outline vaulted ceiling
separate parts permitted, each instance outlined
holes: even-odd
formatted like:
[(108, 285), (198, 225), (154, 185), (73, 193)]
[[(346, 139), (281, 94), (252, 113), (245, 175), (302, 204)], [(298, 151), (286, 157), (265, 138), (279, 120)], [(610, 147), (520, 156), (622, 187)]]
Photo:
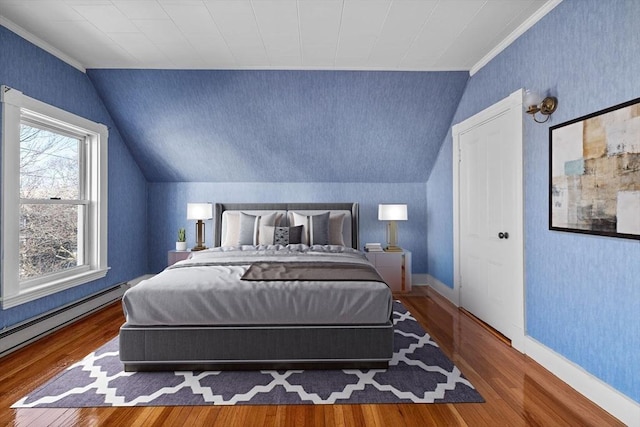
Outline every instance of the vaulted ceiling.
[(239, 182), (426, 182), (470, 75), (562, 0), (0, 0), (0, 23), (82, 71), (86, 71), (147, 179), (153, 182), (176, 181)]
[(466, 72), (422, 72), (271, 71), (117, 70), (89, 70), (89, 75), (148, 180), (152, 181), (263, 182), (425, 182), (463, 91), (468, 76)]

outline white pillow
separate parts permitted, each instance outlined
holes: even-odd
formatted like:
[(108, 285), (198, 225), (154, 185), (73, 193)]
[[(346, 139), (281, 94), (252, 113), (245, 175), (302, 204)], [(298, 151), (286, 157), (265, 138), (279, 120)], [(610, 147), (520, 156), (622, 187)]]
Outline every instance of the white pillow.
[(235, 246), (239, 240), (239, 222), (240, 216), (239, 212), (224, 212), (223, 215), (224, 225), (225, 223), (226, 232), (221, 242), (221, 246)]

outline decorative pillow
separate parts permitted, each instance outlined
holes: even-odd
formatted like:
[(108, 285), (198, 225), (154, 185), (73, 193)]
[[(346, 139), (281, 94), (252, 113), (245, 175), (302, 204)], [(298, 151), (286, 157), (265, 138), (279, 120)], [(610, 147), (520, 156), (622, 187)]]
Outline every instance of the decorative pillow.
[(279, 218), (279, 214), (275, 212), (271, 214), (257, 216), (249, 215), (241, 211), (239, 221), (239, 236), (236, 245), (259, 245), (259, 238), (260, 226), (263, 225), (275, 226), (276, 222)]
[(240, 216), (238, 212), (224, 212), (222, 218), (224, 222), (226, 230), (225, 234), (221, 242), (221, 246), (234, 246), (238, 244), (239, 238), (239, 226)]
[(294, 226), (303, 225), (302, 239), (302, 243), (309, 245), (325, 245), (329, 244), (329, 221), (330, 213), (328, 212), (316, 215), (303, 215), (293, 212)]
[(345, 216), (344, 212), (343, 213), (330, 215), (329, 222), (329, 244), (334, 245), (338, 245), (345, 246), (344, 238), (343, 233), (343, 225)]
[(259, 236), (259, 244), (263, 245), (278, 244), (282, 245), (295, 244), (300, 244), (303, 230), (303, 225), (292, 227), (282, 227), (262, 225), (261, 224)]

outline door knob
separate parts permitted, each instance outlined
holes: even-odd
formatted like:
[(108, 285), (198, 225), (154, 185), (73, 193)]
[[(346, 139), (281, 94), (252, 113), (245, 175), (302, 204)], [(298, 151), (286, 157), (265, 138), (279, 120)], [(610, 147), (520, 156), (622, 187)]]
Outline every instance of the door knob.
[(509, 233), (507, 232), (499, 232), (498, 235), (499, 239), (508, 239), (509, 237)]

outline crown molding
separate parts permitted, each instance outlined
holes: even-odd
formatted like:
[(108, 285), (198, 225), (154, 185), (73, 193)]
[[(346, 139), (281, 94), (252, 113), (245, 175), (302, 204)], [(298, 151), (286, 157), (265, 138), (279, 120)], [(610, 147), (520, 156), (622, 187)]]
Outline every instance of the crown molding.
[[(558, 5), (563, 0), (548, 0), (539, 10), (520, 25), (469, 70), (471, 76), (475, 74), (495, 57), (505, 49)], [(47, 42), (29, 32), (23, 28), (4, 17), (0, 14), (0, 25), (5, 27), (16, 34), (51, 54), (82, 72), (86, 74), (86, 69), (80, 62), (56, 48)], [(317, 67), (284, 67), (284, 69), (320, 69)], [(406, 69), (397, 69), (391, 71), (427, 71), (424, 70), (408, 68)], [(272, 67), (252, 67), (256, 69), (268, 69)], [(353, 69), (353, 67), (345, 67), (337, 69)], [(376, 70), (376, 67), (366, 70), (371, 71)], [(323, 67), (329, 69), (336, 69), (335, 67)], [(428, 71), (441, 71), (433, 69)], [(455, 71), (453, 70), (447, 69), (447, 71)]]
[(470, 68), (469, 75), (472, 76), (476, 73), (523, 34), (532, 27), (558, 5), (563, 1), (561, 0), (549, 0), (530, 17), (521, 24), (501, 42), (497, 45), (486, 55)]
[(0, 16), (0, 25), (6, 28), (21, 37), (35, 45), (82, 72), (86, 73), (85, 67), (79, 62), (73, 58), (36, 36), (1, 15)]

